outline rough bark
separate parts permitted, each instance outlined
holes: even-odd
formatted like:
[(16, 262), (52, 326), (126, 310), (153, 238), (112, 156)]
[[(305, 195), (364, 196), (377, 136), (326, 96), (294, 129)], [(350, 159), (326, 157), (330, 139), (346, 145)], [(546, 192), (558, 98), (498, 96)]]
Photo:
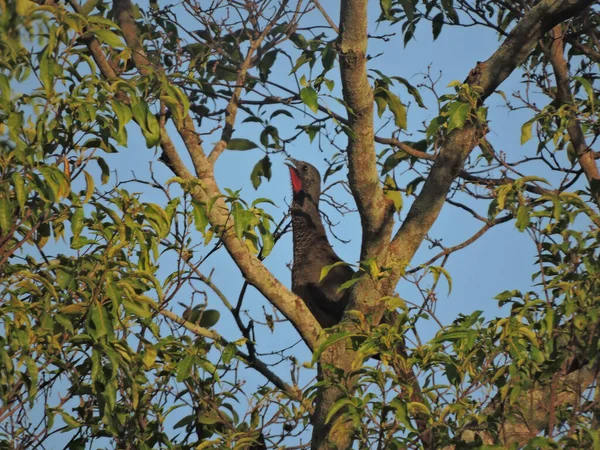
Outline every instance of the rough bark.
[(362, 233), (361, 260), (384, 255), (391, 235), (392, 228), (393, 202), (385, 196), (380, 182), (376, 162), (374, 136), (374, 95), (367, 76), (367, 27), (368, 23), (367, 10), (368, 0), (346, 0), (341, 2), (340, 21), (340, 31), (338, 48), (344, 99), (348, 106), (348, 126), (352, 130), (347, 147), (349, 167), (348, 177), (351, 191), (356, 201), (361, 220)]
[[(578, 162), (584, 172), (592, 191), (597, 193), (592, 197), (600, 208), (600, 171), (595, 161), (595, 158), (591, 148), (587, 145), (582, 128), (576, 118), (572, 118), (567, 127), (568, 134), (577, 156)], [(560, 24), (553, 28), (552, 42), (548, 56), (553, 68), (556, 79), (557, 87), (556, 100), (562, 105), (574, 106), (573, 97), (569, 82), (569, 71), (567, 62), (564, 56), (564, 49), (563, 28)]]

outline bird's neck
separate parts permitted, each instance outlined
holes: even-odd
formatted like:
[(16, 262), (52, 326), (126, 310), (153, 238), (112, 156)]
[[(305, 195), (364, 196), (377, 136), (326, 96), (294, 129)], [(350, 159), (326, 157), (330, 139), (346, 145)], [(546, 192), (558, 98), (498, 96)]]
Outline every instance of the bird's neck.
[(291, 210), (293, 233), (294, 254), (298, 255), (305, 252), (310, 252), (311, 247), (316, 243), (327, 239), (325, 230), (318, 210), (318, 206), (315, 203), (311, 202), (301, 207), (300, 205), (293, 203)]

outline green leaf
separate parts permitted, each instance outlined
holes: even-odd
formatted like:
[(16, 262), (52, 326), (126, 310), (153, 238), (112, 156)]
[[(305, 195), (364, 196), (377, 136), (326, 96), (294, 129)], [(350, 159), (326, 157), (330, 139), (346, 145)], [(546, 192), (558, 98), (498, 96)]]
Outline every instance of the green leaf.
[(398, 421), (411, 431), (416, 431), (416, 430), (411, 423), (408, 413), (408, 408), (406, 402), (397, 397), (397, 398), (393, 399), (389, 406), (393, 407), (396, 411), (396, 417)]
[(433, 38), (435, 41), (438, 37), (441, 31), (444, 24), (443, 21), (444, 21), (444, 17), (443, 13), (439, 12), (433, 19), (432, 22), (432, 28)]
[(456, 101), (450, 104), (448, 111), (449, 116), (448, 125), (448, 133), (457, 128), (460, 129), (465, 125), (467, 117), (471, 109), (470, 105), (466, 103)]
[(278, 109), (271, 114), (270, 118), (271, 120), (279, 115), (283, 115), (293, 118), (293, 115), (288, 111), (284, 109)]
[(253, 169), (250, 177), (252, 182), (253, 187), (256, 189), (260, 186), (262, 180), (260, 179), (263, 177), (270, 181), (271, 177), (271, 168), (272, 164), (268, 155), (263, 158), (257, 162)]
[(401, 129), (407, 129), (407, 114), (405, 106), (401, 102), (398, 96), (386, 89), (387, 96), (387, 100), (388, 106), (390, 110), (394, 115), (395, 119), (395, 124)]
[(392, 0), (380, 0), (380, 6), (382, 13), (385, 18), (391, 18), (390, 13), (392, 6)]
[(382, 96), (378, 95), (375, 96), (375, 100), (377, 107), (377, 113), (379, 118), (381, 118), (387, 106), (387, 99)]
[(265, 230), (264, 234), (262, 231), (262, 226), (261, 228), (262, 245), (261, 254), (262, 258), (266, 258), (271, 252), (274, 246), (274, 240), (273, 235), (269, 232)]
[(229, 150), (244, 151), (253, 149), (259, 146), (253, 142), (247, 139), (239, 138), (232, 138), (228, 143), (226, 148)]
[(527, 206), (519, 206), (517, 213), (517, 218), (516, 225), (518, 230), (522, 232), (530, 225), (530, 220), (531, 208)]
[(385, 196), (389, 198), (393, 201), (396, 212), (398, 212), (402, 209), (403, 203), (402, 193), (398, 189), (396, 183), (392, 177), (388, 175), (385, 180), (384, 185), (384, 192)]
[(591, 83), (588, 79), (581, 77), (572, 77), (580, 83), (586, 92), (588, 96), (590, 103), (590, 107), (593, 114), (594, 112), (594, 91)]
[(428, 267), (428, 269), (432, 274), (434, 278), (434, 283), (437, 283), (441, 274), (446, 278), (448, 285), (448, 294), (450, 294), (452, 289), (452, 281), (451, 277), (449, 273), (444, 267), (438, 266), (432, 266)]
[(238, 239), (242, 239), (244, 232), (248, 228), (247, 216), (244, 209), (240, 203), (235, 202), (232, 207), (231, 212), (234, 222), (234, 230)]
[(425, 404), (417, 402), (408, 402), (407, 406), (409, 413), (414, 415), (419, 414), (430, 415), (430, 413), (429, 409)]
[(192, 355), (189, 355), (184, 358), (177, 364), (176, 373), (177, 373), (176, 378), (177, 382), (181, 382), (189, 378), (192, 369), (194, 358)]
[(330, 408), (325, 420), (325, 424), (328, 424), (337, 412), (343, 408), (344, 406), (348, 406), (353, 404), (351, 398), (343, 397), (339, 399), (330, 407)]
[(325, 266), (321, 269), (319, 281), (322, 281), (328, 274), (333, 268), (344, 265), (349, 266), (349, 264), (344, 261), (339, 261), (335, 263), (334, 264)]
[(198, 203), (194, 201), (192, 204), (193, 208), (193, 211), (195, 228), (199, 231), (204, 235), (205, 233), (206, 227), (209, 223), (208, 217), (207, 215), (205, 206)]
[(360, 280), (360, 277), (358, 276), (354, 276), (354, 277), (347, 281), (341, 284), (337, 290), (336, 289), (336, 293), (339, 293), (349, 288), (354, 285), (354, 284)]
[(84, 170), (84, 174), (86, 182), (86, 193), (85, 197), (83, 201), (84, 204), (88, 202), (91, 198), (94, 192), (95, 186), (93, 178), (88, 172)]
[(423, 102), (422, 98), (418, 89), (409, 82), (409, 81), (402, 77), (397, 76), (393, 76), (392, 79), (396, 80), (403, 84), (407, 89), (412, 96), (413, 96), (419, 107), (426, 109), (427, 109)]
[(313, 88), (309, 86), (302, 89), (300, 93), (301, 100), (315, 113), (318, 112), (318, 97), (317, 93)]
[(531, 120), (525, 123), (524, 123), (521, 129), (521, 135), (520, 142), (522, 146), (524, 144), (532, 138), (532, 127), (534, 120)]
[(5, 193), (0, 192), (0, 230), (4, 233), (8, 233), (12, 226), (13, 220), (13, 210), (11, 201)]
[(348, 331), (343, 331), (336, 333), (330, 334), (328, 337), (318, 344), (313, 354), (311, 363), (313, 364), (317, 362), (322, 354), (327, 348), (336, 343), (344, 339), (351, 337), (357, 337), (362, 335), (360, 334)]
[(83, 228), (84, 212), (82, 207), (78, 207), (75, 211), (71, 217), (71, 226), (72, 224), (71, 230), (73, 235), (73, 239), (77, 239), (80, 235)]
[(105, 185), (108, 181), (110, 176), (110, 171), (109, 167), (103, 158), (97, 156), (96, 160), (101, 170), (101, 183)]
[(27, 198), (27, 194), (25, 193), (25, 189), (23, 177), (21, 173), (15, 172), (12, 176), (13, 183), (15, 191), (15, 196), (20, 208), (23, 209)]
[(94, 302), (91, 307), (89, 312), (92, 321), (95, 327), (95, 337), (98, 338), (108, 335), (111, 338), (114, 334), (113, 329), (112, 322), (105, 308), (101, 305)]
[(46, 48), (42, 55), (40, 59), (39, 66), (39, 77), (45, 90), (47, 95), (48, 95), (52, 92), (55, 74), (55, 63), (54, 59), (50, 54), (50, 49)]
[(220, 318), (220, 314), (219, 311), (212, 309), (203, 310), (199, 325), (205, 328), (209, 328), (213, 326), (217, 323)]
[(125, 43), (113, 32), (107, 29), (96, 29), (92, 31), (98, 38), (102, 42), (108, 45), (113, 48), (121, 48), (125, 47)]
[(276, 59), (277, 55), (279, 52), (278, 48), (270, 51), (263, 55), (258, 64), (259, 74), (261, 81), (266, 81), (271, 71), (271, 68)]

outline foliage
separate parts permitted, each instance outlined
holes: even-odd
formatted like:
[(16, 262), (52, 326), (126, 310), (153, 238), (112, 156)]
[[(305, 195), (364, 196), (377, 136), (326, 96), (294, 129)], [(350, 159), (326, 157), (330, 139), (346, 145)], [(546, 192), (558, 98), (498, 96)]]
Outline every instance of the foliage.
[[(598, 114), (598, 13), (597, 5), (546, 32), (521, 66), (526, 89), (510, 98), (497, 90), (509, 111), (526, 110), (520, 136), (524, 156), (494, 150), (485, 92), (469, 79), (451, 83), (443, 93), (429, 71), (416, 86), (405, 77), (365, 70), (379, 122), (369, 131), (379, 148), (371, 156), (379, 179), (374, 181), (397, 215), (414, 210), (446, 148), (461, 133), (476, 129), (475, 151), (451, 175), (452, 187), (439, 200), (467, 212), (482, 228), (470, 238), (450, 248), (425, 232), (418, 246), (432, 244), (426, 261), (393, 261), (367, 254), (353, 279), (339, 288), (353, 292), (399, 278), (423, 299), (420, 303), (385, 292), (375, 308), (349, 310), (343, 323), (312, 338), (302, 331), (313, 325), (309, 317), (292, 317), (296, 299), (261, 265), (289, 229), (288, 214), (270, 198), (249, 199), (253, 193), (218, 187), (213, 165), (223, 153), (251, 152), (257, 162), (246, 171), (255, 190), (271, 180), (273, 155), (288, 154), (296, 142), (322, 148), (329, 166), (324, 179), (337, 178), (322, 195), (342, 215), (350, 212), (342, 199), (328, 193), (345, 168), (358, 171), (346, 142), (358, 142), (368, 130), (352, 127), (364, 112), (354, 108), (335, 28), (326, 17), (313, 27), (311, 17), (322, 9), (318, 2), (182, 2), (177, 5), (86, 2), (0, 1), (0, 322), (0, 449), (61, 445), (65, 448), (276, 448), (309, 446), (311, 426), (328, 425), (331, 435), (347, 433), (364, 448), (597, 448), (600, 441), (597, 371), (600, 329), (600, 178), (592, 147), (600, 134)], [(435, 314), (440, 277), (452, 289), (448, 259), (492, 228), (509, 222), (532, 239), (537, 255), (529, 292), (513, 291), (510, 280), (497, 298), (503, 317), (486, 318), (481, 311), (467, 312), (445, 327)], [(418, 28), (431, 25), (434, 40), (452, 26), (487, 27), (505, 39), (536, 3), (380, 0), (377, 21), (410, 45)], [(319, 379), (286, 348), (264, 355), (259, 328), (286, 334), (284, 315), (312, 350), (312, 363), (320, 369)], [(226, 250), (244, 276), (238, 301), (230, 301), (207, 272), (206, 259)], [(121, 152), (152, 152), (155, 165), (132, 176), (112, 158)], [(257, 288), (274, 307), (260, 311), (244, 304), (249, 284)], [(324, 391), (339, 391), (321, 420), (317, 414)], [(423, 342), (419, 335), (424, 320), (440, 326), (433, 339)], [(412, 121), (417, 107), (433, 113), (422, 130)], [(326, 359), (342, 347), (340, 362)], [(260, 375), (257, 390), (247, 380)], [(358, 203), (361, 218), (370, 213)]]

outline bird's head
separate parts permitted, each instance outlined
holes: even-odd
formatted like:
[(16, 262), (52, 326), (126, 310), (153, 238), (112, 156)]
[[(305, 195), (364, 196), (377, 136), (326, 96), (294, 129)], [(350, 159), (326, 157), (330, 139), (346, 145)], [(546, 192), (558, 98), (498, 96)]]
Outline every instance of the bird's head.
[(320, 175), (317, 169), (309, 163), (291, 158), (287, 158), (286, 164), (289, 168), (293, 194), (293, 202), (303, 207), (306, 201), (318, 205), (321, 190)]

